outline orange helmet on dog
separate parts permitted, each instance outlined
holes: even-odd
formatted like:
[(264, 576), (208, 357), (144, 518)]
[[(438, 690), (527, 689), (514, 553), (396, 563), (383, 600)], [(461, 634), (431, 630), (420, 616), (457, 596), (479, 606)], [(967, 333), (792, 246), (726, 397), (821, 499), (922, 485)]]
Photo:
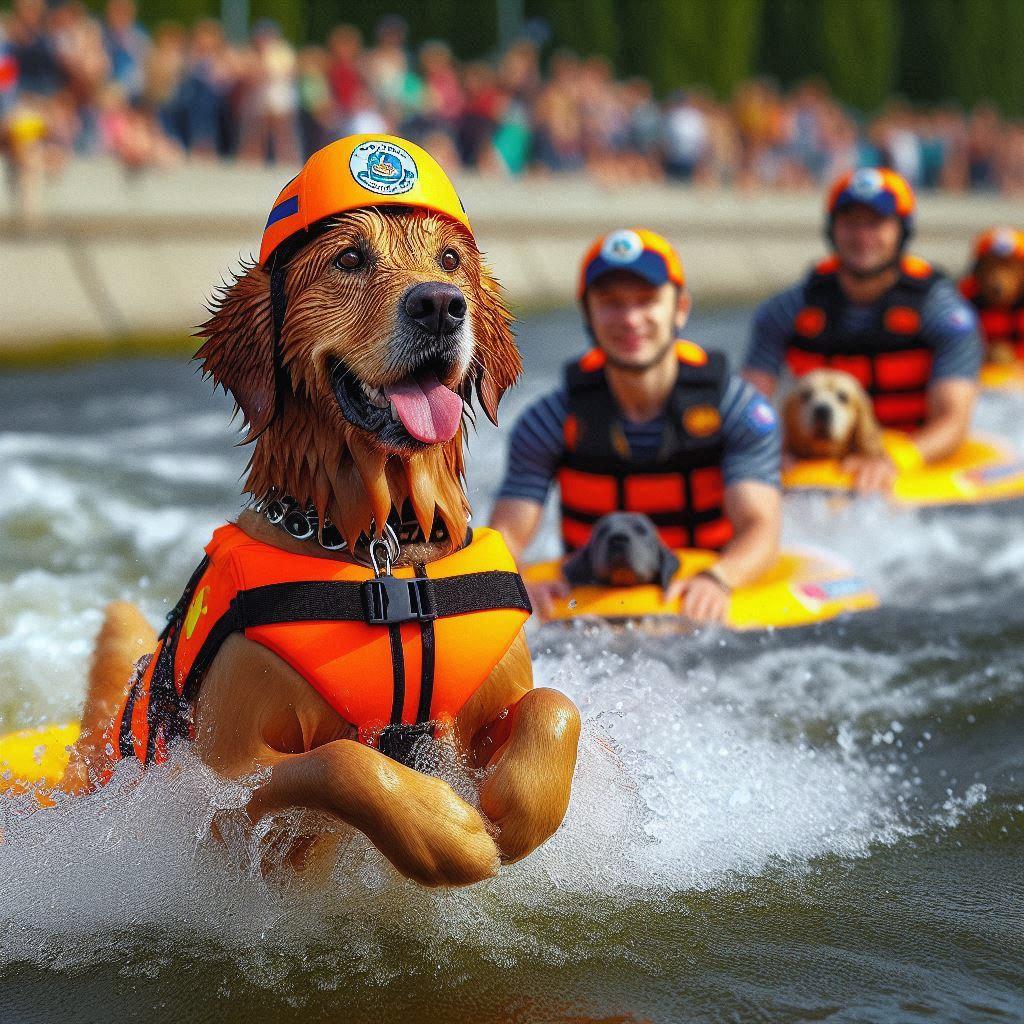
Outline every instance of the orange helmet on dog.
[(1015, 259), (1024, 262), (1024, 232), (1010, 227), (994, 227), (982, 233), (976, 240), (974, 248), (974, 260), (978, 261), (990, 254), (999, 257)]
[(343, 138), (314, 153), (296, 176), (281, 191), (270, 214), (262, 238), (259, 263), (264, 266), (281, 244), (305, 231), (321, 219), (354, 209), (390, 205), (424, 208), (451, 218), (472, 233), (469, 219), (451, 181), (434, 158), (419, 146), (400, 138), (389, 135), (363, 134)]
[(598, 238), (587, 251), (582, 261), (576, 298), (582, 300), (588, 287), (602, 275), (615, 271), (625, 271), (636, 274), (651, 284), (660, 285), (670, 281), (680, 288), (685, 287), (684, 269), (678, 253), (665, 238), (650, 230), (638, 228), (616, 230)]

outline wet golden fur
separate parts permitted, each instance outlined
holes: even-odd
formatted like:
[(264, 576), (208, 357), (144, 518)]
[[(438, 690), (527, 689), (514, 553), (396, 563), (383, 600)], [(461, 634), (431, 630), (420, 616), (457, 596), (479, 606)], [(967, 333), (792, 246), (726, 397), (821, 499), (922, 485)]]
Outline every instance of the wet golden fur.
[[(883, 453), (882, 435), (869, 397), (854, 377), (842, 371), (824, 369), (813, 371), (799, 379), (783, 403), (783, 448), (787, 455), (804, 459), (842, 459), (848, 456), (875, 456)], [(814, 432), (809, 411), (816, 403), (824, 403), (834, 412), (827, 437)]]
[[(351, 544), (408, 497), (425, 532), (438, 514), (455, 544), (465, 537), (468, 505), (463, 486), (463, 425), (448, 443), (391, 450), (343, 416), (330, 381), (330, 361), (338, 357), (364, 382), (374, 387), (395, 383), (411, 372), (394, 361), (399, 304), (411, 286), (444, 280), (459, 286), (467, 302), (472, 354), (442, 381), (495, 419), (499, 400), (521, 371), (508, 313), (471, 237), (450, 221), (418, 211), (363, 211), (345, 215), (295, 255), (286, 276), (287, 309), (282, 336), (283, 387), (275, 388), (269, 274), (251, 265), (220, 294), (201, 333), (205, 340), (198, 354), (205, 371), (234, 396), (254, 447), (245, 487), (251, 495), (289, 494), (333, 521)], [(553, 690), (533, 688), (530, 653), (522, 634), (459, 713), (448, 736), (481, 774), (478, 812), (446, 783), (416, 771), (357, 741), (355, 730), (276, 654), (238, 634), (227, 639), (203, 680), (195, 712), (195, 748), (203, 761), (230, 778), (246, 775), (261, 767), (272, 769), (269, 782), (256, 791), (248, 809), (253, 818), (295, 806), (326, 813), (364, 832), (401, 873), (426, 885), (464, 885), (483, 879), (535, 849), (558, 828), (568, 804), (580, 730), (579, 712), (568, 698)], [(134, 659), (154, 647), (154, 633), (136, 609), (122, 604), (108, 608), (91, 668), (82, 735), (64, 785), (81, 792), (103, 768), (112, 710), (122, 707)], [(292, 538), (249, 509), (239, 517), (238, 527), (265, 543), (312, 557), (344, 559), (347, 555)], [(350, 245), (359, 245), (370, 257), (364, 271), (343, 271), (333, 260)], [(404, 560), (434, 560), (447, 553), (451, 543), (425, 543), (406, 550)], [(438, 255), (448, 246), (460, 253), (461, 265), (449, 275), (440, 268)], [(291, 853), (303, 858), (309, 844), (304, 842)], [(314, 850), (331, 841), (326, 835), (312, 844)]]

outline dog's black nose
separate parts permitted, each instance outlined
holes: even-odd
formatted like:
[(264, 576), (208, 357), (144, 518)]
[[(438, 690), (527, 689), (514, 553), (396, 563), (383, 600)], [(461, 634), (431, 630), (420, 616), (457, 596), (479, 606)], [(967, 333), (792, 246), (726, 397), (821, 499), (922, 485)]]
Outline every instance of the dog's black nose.
[(831, 406), (824, 404), (817, 404), (812, 408), (811, 413), (812, 421), (815, 425), (822, 426), (830, 426), (833, 413)]
[(628, 534), (621, 532), (612, 533), (608, 538), (608, 546), (609, 550), (623, 549), (630, 546), (631, 539)]
[(467, 310), (466, 301), (461, 291), (455, 286), (439, 282), (428, 282), (416, 286), (407, 293), (404, 304), (406, 313), (423, 329), (431, 334), (438, 335), (452, 332), (462, 324)]

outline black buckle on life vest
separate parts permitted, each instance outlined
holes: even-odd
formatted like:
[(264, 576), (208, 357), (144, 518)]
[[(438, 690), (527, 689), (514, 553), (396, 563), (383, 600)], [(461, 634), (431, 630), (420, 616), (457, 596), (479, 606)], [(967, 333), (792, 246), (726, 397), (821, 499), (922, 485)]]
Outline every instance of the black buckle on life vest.
[(414, 621), (427, 621), (435, 619), (437, 615), (433, 581), (427, 578), (399, 579), (385, 574), (362, 583), (362, 593), (366, 623), (373, 625), (391, 625)]

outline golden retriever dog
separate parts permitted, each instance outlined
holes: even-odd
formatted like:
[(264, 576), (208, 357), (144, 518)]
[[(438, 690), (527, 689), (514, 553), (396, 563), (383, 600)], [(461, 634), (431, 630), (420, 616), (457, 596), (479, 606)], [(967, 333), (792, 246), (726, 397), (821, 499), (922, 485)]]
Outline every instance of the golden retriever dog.
[[(460, 548), (466, 539), (469, 507), (464, 487), (463, 432), (475, 400), (494, 421), (499, 399), (522, 370), (507, 312), (470, 234), (453, 220), (418, 207), (382, 206), (347, 211), (332, 218), (289, 259), (283, 279), (285, 310), (276, 347), (271, 274), (260, 265), (249, 265), (220, 295), (200, 333), (205, 340), (197, 354), (205, 372), (235, 397), (253, 447), (245, 488), (255, 503), (236, 520), (244, 534), (287, 552), (344, 561), (399, 509), (423, 531), (401, 547), (395, 566), (428, 564)], [(433, 887), (472, 884), (530, 853), (556, 831), (567, 809), (580, 729), (578, 709), (561, 692), (533, 687), (530, 655), (522, 632), (443, 733), (476, 775), (479, 807), (461, 798), (448, 783), (417, 770), (370, 745), (294, 668), (272, 651), (237, 631), (227, 638), (202, 677), (189, 734), (199, 757), (218, 773), (235, 779), (269, 767), (270, 779), (255, 792), (248, 809), (252, 819), (287, 808), (309, 808), (361, 830), (404, 876)], [(66, 780), (69, 790), (88, 788), (104, 772), (113, 719), (128, 697), (134, 664), (157, 645), (155, 633), (133, 605), (109, 607), (93, 658), (80, 742)], [(315, 536), (299, 540), (264, 514), (268, 502), (283, 494), (334, 527), (345, 543), (330, 550)], [(333, 840), (326, 834), (312, 844), (322, 850)]]
[(869, 397), (855, 378), (843, 371), (819, 369), (800, 377), (785, 401), (783, 409), (783, 446), (786, 454), (799, 459), (845, 459), (851, 456), (874, 456), (883, 454), (882, 437)]

